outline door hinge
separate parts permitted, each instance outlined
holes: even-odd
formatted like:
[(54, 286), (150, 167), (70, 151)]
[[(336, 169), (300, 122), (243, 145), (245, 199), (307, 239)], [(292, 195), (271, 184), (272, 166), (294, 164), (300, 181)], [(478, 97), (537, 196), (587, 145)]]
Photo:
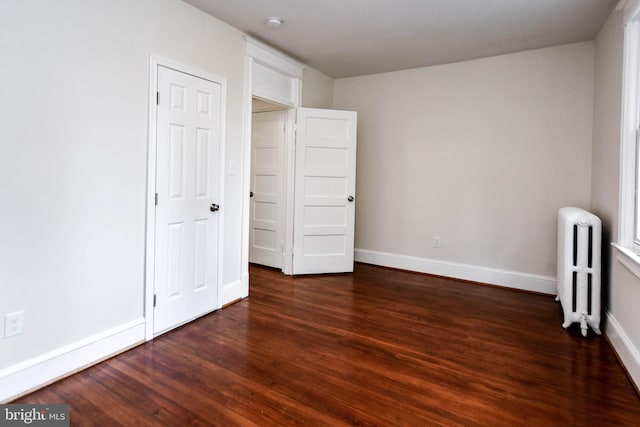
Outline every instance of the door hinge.
[(153, 299), (153, 307), (156, 307), (157, 296), (158, 295), (154, 294)]
[(160, 95), (158, 91), (156, 94), (156, 104), (159, 105), (159, 103)]
[(155, 193), (155, 206), (159, 205), (158, 204), (158, 193)]

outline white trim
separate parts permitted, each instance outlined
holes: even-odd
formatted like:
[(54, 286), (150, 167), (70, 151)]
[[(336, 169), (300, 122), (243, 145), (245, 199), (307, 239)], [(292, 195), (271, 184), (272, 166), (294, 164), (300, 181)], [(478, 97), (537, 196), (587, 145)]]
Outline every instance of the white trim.
[(623, 12), (623, 19), (625, 24), (633, 20), (637, 19), (640, 12), (640, 0), (620, 0), (614, 10)]
[(249, 280), (249, 276), (248, 272), (244, 272), (246, 273), (241, 274), (240, 282), (241, 280), (241, 286), (245, 288), (248, 291), (244, 293), (248, 296)]
[(299, 105), (300, 101), (300, 84), (301, 78), (296, 76), (291, 76), (280, 71), (275, 68), (256, 60), (252, 58), (253, 64), (251, 69), (252, 91), (252, 95), (264, 100), (268, 100), (288, 107), (295, 107)]
[(640, 389), (640, 351), (633, 343), (615, 317), (605, 309), (603, 309), (606, 319), (605, 333), (611, 343), (632, 380), (635, 384), (636, 388)]
[(51, 383), (63, 377), (106, 359), (136, 345), (145, 342), (145, 319), (141, 317), (116, 327), (14, 365), (0, 371), (0, 403), (6, 402), (35, 389)]
[(252, 71), (253, 61), (250, 56), (245, 56), (244, 63), (243, 112), (243, 143), (242, 148), (243, 168), (243, 172), (241, 176), (242, 199), (241, 252), (241, 278), (246, 276), (246, 281), (242, 279), (243, 285), (246, 284), (247, 294), (249, 287), (248, 273), (249, 261), (250, 217), (250, 209), (251, 161), (252, 110)]
[(355, 260), (360, 262), (436, 275), (449, 277), (523, 290), (556, 295), (556, 279), (552, 277), (511, 271), (480, 266), (437, 260), (416, 257), (361, 249), (355, 249)]
[(150, 341), (153, 337), (153, 328), (154, 316), (153, 303), (155, 276), (155, 267), (154, 263), (155, 255), (155, 231), (156, 227), (155, 214), (156, 163), (157, 149), (157, 137), (156, 133), (157, 113), (156, 102), (157, 84), (157, 72), (158, 64), (160, 60), (151, 55), (149, 67), (148, 126), (147, 157), (147, 180), (146, 217), (145, 244), (144, 315), (146, 320), (145, 333), (145, 338)]
[(284, 228), (284, 241), (282, 270), (284, 274), (291, 275), (293, 271), (293, 238), (294, 210), (294, 193), (295, 159), (296, 123), (297, 109), (289, 109), (287, 112), (287, 131), (285, 143), (284, 176), (285, 180), (284, 197), (284, 203), (285, 217), (283, 222)]
[(248, 36), (245, 36), (245, 54), (260, 63), (268, 67), (288, 76), (302, 79), (304, 69), (305, 65), (293, 59), (273, 48), (259, 41)]
[(640, 46), (640, 22), (631, 22), (624, 28), (623, 89), (620, 160), (620, 190), (619, 197), (620, 203), (618, 245), (632, 249), (634, 245), (636, 177), (636, 162), (635, 158), (636, 142), (636, 131), (638, 124), (638, 79), (635, 72), (639, 69), (639, 56), (637, 51)]
[(638, 278), (640, 278), (640, 255), (639, 255), (627, 248), (622, 246), (615, 243), (611, 243), (611, 247), (612, 246), (617, 249), (618, 253), (616, 258), (618, 262)]
[[(243, 134), (244, 172), (242, 176), (244, 193), (242, 215), (242, 246), (241, 267), (243, 274), (247, 273), (247, 294), (248, 292), (249, 235), (250, 221), (250, 203), (249, 198), (251, 174), (251, 130), (252, 98), (256, 96), (266, 101), (278, 103), (296, 108), (301, 106), (302, 92), (302, 78), (304, 65), (295, 61), (270, 47), (249, 37), (245, 37), (245, 70), (243, 112), (245, 122)], [(289, 109), (287, 117), (287, 135), (285, 145), (285, 196), (284, 204), (287, 211), (285, 221), (284, 237), (283, 266), (282, 271), (286, 274), (291, 274), (292, 268), (293, 224), (293, 213), (288, 209), (293, 209), (293, 169), (295, 154), (295, 109)], [(293, 106), (290, 102), (257, 93), (253, 87), (253, 71), (255, 62), (261, 64), (290, 77), (296, 79), (294, 93)]]
[[(222, 286), (220, 290), (221, 300), (225, 302), (223, 305), (241, 299), (246, 298), (248, 295), (248, 274), (242, 274), (241, 279)], [(245, 282), (247, 285), (246, 287), (244, 286)]]
[(221, 88), (220, 144), (219, 151), (220, 160), (219, 181), (219, 199), (218, 203), (222, 208), (219, 213), (218, 246), (218, 282), (217, 308), (222, 307), (221, 296), (221, 285), (223, 281), (224, 231), (224, 196), (226, 163), (225, 158), (226, 136), (227, 82), (225, 78), (155, 55), (151, 55), (149, 75), (148, 132), (146, 218), (145, 269), (145, 282), (144, 313), (146, 322), (145, 333), (146, 341), (154, 338), (153, 300), (154, 296), (155, 272), (155, 232), (156, 228), (155, 211), (157, 136), (156, 134), (157, 114), (156, 94), (158, 90), (158, 80), (157, 69), (161, 66), (220, 84)]

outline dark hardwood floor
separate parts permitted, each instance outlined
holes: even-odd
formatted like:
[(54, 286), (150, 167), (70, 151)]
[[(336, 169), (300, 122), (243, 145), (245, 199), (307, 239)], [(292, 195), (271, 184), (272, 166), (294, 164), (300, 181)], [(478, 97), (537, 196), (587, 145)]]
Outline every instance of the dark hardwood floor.
[(640, 399), (605, 339), (594, 335), (582, 339), (579, 328), (561, 329), (562, 312), (552, 297), (460, 282), (454, 280), (357, 264), (355, 274), (289, 277), (270, 269), (251, 266), (251, 297), (18, 400), (14, 403), (70, 403), (72, 425), (117, 426), (144, 425), (248, 425), (265, 426), (278, 425), (455, 426), (640, 426)]

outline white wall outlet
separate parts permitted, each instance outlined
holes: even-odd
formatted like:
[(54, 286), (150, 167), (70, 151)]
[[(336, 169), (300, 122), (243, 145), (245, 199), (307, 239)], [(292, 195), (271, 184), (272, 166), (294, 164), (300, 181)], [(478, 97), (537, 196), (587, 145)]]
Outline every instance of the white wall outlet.
[(5, 314), (5, 339), (23, 333), (24, 327), (24, 311), (20, 311), (16, 312)]
[(435, 236), (433, 239), (433, 247), (436, 248), (440, 248), (441, 246), (441, 237), (439, 236)]

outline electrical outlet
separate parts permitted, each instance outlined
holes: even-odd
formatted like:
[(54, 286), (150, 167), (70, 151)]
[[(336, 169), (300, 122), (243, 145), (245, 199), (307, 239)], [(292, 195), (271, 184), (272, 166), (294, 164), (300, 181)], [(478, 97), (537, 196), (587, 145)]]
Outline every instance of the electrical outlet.
[(5, 314), (5, 339), (23, 333), (24, 327), (24, 311), (20, 311), (16, 312)]
[(440, 248), (441, 246), (441, 237), (437, 236), (435, 236), (433, 240), (433, 247), (436, 248)]

